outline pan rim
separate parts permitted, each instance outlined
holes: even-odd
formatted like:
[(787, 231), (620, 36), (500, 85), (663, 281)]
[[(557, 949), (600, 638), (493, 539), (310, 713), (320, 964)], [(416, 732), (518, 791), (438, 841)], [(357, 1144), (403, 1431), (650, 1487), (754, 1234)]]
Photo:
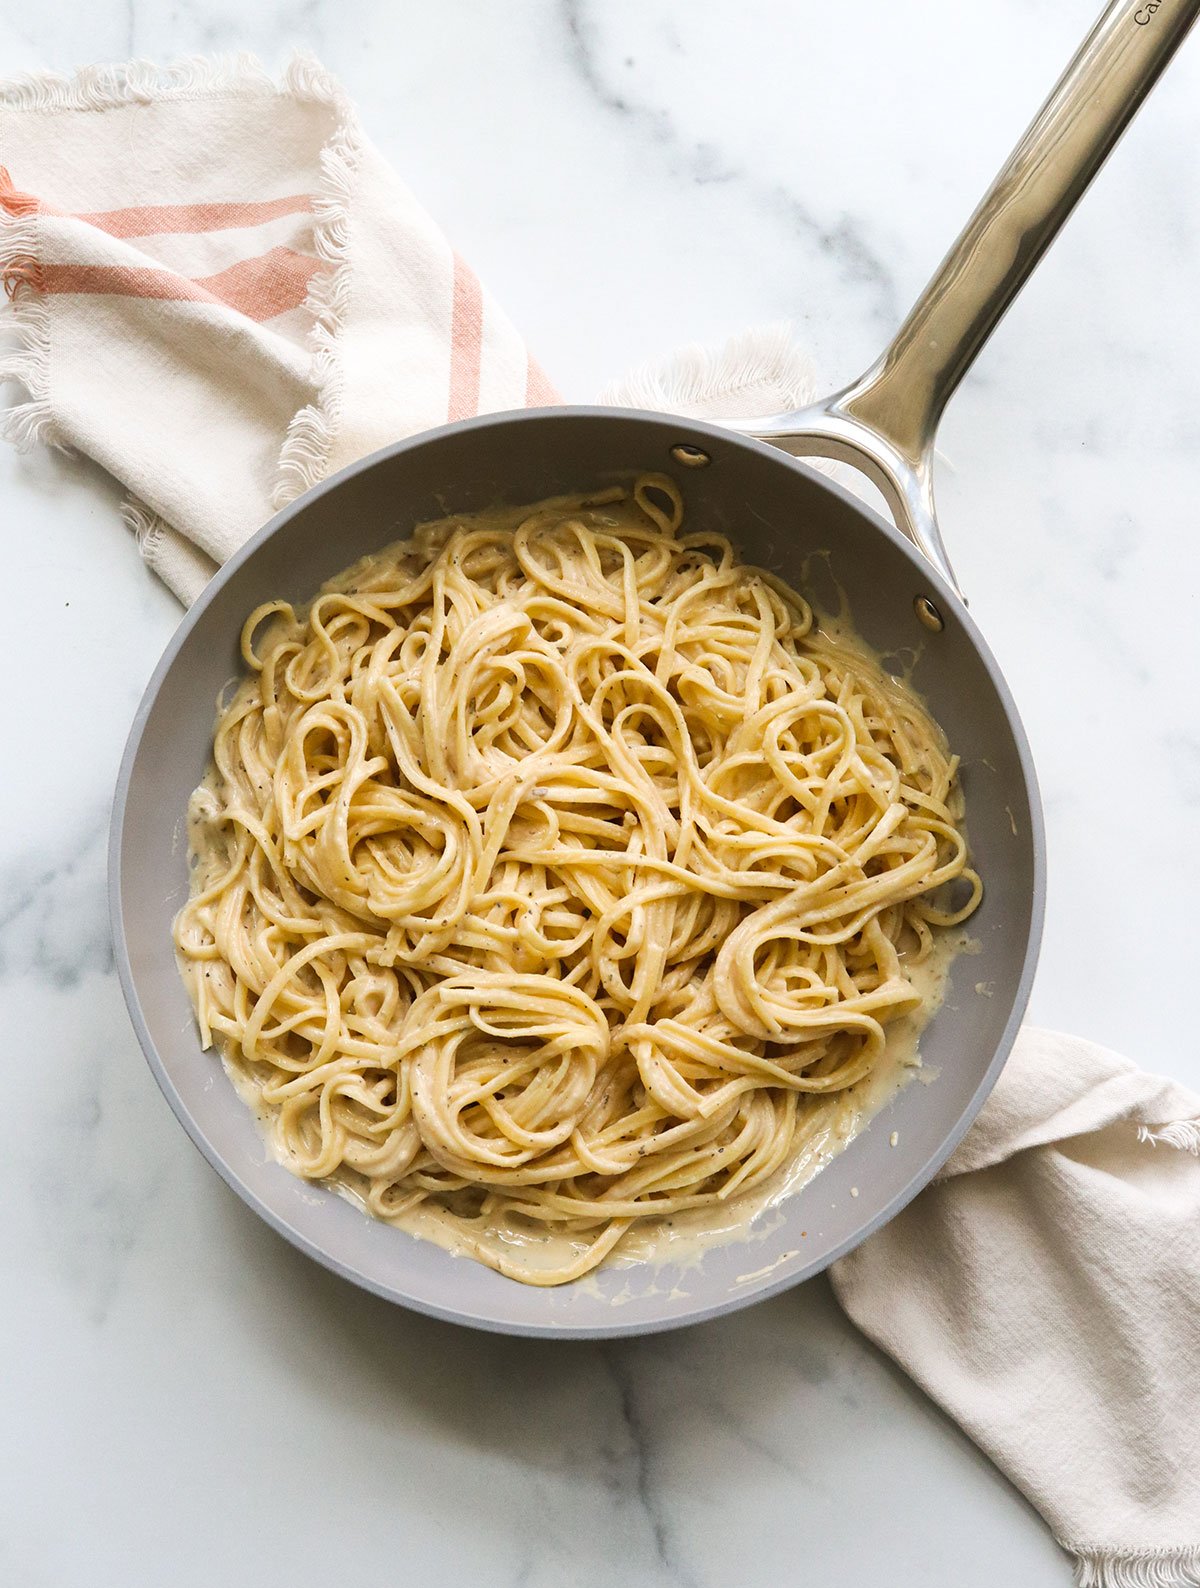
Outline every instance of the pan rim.
[[(443, 425), (378, 449), (314, 486), (276, 513), (221, 567), (183, 617), (150, 675), (130, 726), (114, 790), (108, 842), (108, 903), (114, 957), (124, 1000), (142, 1052), (158, 1086), (189, 1139), (219, 1176), (260, 1219), (297, 1249), (343, 1279), (390, 1302), (439, 1320), (487, 1332), (532, 1338), (595, 1339), (650, 1335), (697, 1324), (770, 1298), (821, 1273), (896, 1216), (935, 1176), (973, 1123), (1004, 1067), (1027, 1008), (1041, 945), (1045, 916), (1046, 868), (1044, 816), (1036, 770), (1024, 726), (1000, 666), (961, 597), (900, 531), (834, 480), (775, 447), (702, 420), (657, 411), (596, 405), (505, 411)], [(239, 1175), (197, 1123), (159, 1053), (143, 1012), (125, 931), (121, 884), (128, 794), (144, 732), (164, 682), (188, 638), (219, 593), (258, 549), (300, 512), (351, 479), (394, 458), (450, 435), (501, 426), (550, 424), (583, 418), (674, 424), (726, 446), (734, 444), (801, 471), (861, 516), (904, 554), (964, 627), (1005, 712), (1028, 798), (1032, 862), (1029, 927), (1010, 1012), (986, 1069), (956, 1123), (883, 1208), (828, 1253), (711, 1301), (681, 1307), (677, 1315), (647, 1320), (622, 1319), (603, 1324), (574, 1324), (513, 1321), (439, 1305), (366, 1275), (276, 1213)]]

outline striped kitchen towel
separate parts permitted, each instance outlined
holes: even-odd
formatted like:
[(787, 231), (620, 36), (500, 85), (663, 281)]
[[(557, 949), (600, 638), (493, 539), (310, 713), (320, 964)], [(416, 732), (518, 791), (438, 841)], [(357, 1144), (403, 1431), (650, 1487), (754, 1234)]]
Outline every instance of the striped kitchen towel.
[(43, 441), (77, 449), (111, 472), (129, 492), (125, 515), (149, 564), (186, 603), (195, 598), (215, 568), (278, 508), (317, 480), (382, 445), (452, 418), (555, 401), (555, 392), (508, 320), (364, 135), (340, 86), (311, 58), (298, 58), (276, 85), (253, 60), (88, 68), (70, 79), (45, 75), (0, 85), (0, 269), (15, 310), (0, 375), (23, 383), (27, 398), (0, 418), (0, 435), (23, 445)]

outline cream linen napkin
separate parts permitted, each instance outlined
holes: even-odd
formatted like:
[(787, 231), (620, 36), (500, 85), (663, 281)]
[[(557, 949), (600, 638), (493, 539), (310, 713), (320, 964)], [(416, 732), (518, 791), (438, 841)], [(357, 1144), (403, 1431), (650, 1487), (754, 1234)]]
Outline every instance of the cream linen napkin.
[(1082, 1584), (1161, 1588), (1200, 1582), (1200, 1157), (1200, 1098), (1096, 1045), (1026, 1027), (980, 1117), (936, 1180), (896, 1218), (832, 1269), (834, 1290), (850, 1318), (937, 1400), (1038, 1508), (1059, 1542), (1077, 1558)]
[[(129, 489), (127, 515), (149, 564), (186, 602), (274, 508), (338, 467), (391, 440), (472, 413), (553, 400), (553, 392), (508, 322), (364, 136), (339, 87), (311, 60), (299, 60), (276, 87), (254, 62), (106, 68), (0, 86), (0, 267), (14, 301), (13, 348), (0, 356), (0, 374), (23, 382), (28, 396), (0, 421), (9, 440), (74, 446), (100, 462)], [(834, 1287), (851, 1318), (944, 1406), (1041, 1511), (1088, 1585), (1200, 1585), (1200, 1099), (1092, 1045), (1026, 1029), (986, 1109), (937, 1181), (893, 1222), (833, 1268)], [(741, 337), (717, 355), (693, 348), (608, 389), (602, 399), (710, 417), (782, 410), (813, 395), (809, 371), (781, 327)]]

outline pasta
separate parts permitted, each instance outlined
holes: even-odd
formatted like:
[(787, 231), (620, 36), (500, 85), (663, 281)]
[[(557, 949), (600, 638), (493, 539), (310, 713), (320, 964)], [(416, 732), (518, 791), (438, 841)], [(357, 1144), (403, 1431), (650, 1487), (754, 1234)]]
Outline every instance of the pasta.
[[(416, 1208), (436, 1208), (474, 1256), (516, 1279), (558, 1285), (594, 1269), (629, 1230), (769, 1184), (795, 1155), (817, 1102), (861, 1082), (881, 1060), (891, 1024), (919, 1009), (912, 967), (930, 955), (938, 930), (966, 919), (982, 894), (967, 855), (956, 761), (918, 700), (855, 645), (817, 627), (808, 604), (769, 573), (742, 565), (724, 538), (684, 532), (678, 487), (657, 474), (602, 493), (431, 524), (328, 584), (305, 611), (274, 601), (250, 614), (241, 639), (248, 674), (216, 721), (213, 770), (192, 800), (193, 894), (175, 922), (176, 943), (205, 1046), (216, 1042), (262, 1111), (284, 1162), (299, 1175), (349, 1188), (375, 1217), (400, 1223)], [(569, 1236), (564, 1260), (532, 1267), (518, 1260), (506, 1231)]]

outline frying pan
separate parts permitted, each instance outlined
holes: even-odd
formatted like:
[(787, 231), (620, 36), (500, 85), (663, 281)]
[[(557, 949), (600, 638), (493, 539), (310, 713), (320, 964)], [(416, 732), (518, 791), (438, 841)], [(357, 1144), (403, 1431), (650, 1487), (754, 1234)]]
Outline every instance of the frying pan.
[[(518, 1334), (598, 1337), (654, 1331), (697, 1321), (749, 1303), (815, 1274), (893, 1216), (937, 1171), (972, 1121), (1004, 1065), (1027, 1000), (1042, 928), (1045, 870), (1042, 819), (1028, 745), (1007, 686), (958, 589), (934, 516), (931, 470), (935, 426), (947, 398), (1194, 20), (1200, 0), (1118, 0), (1105, 12), (883, 356), (857, 383), (807, 411), (736, 428), (610, 408), (564, 408), (477, 418), (388, 447), (337, 475), (279, 514), (221, 569), (186, 617), (154, 673), (135, 718), (118, 780), (110, 846), (110, 898), (117, 962), (131, 1017), (156, 1079), (190, 1137), (235, 1191), (276, 1230), (329, 1268), (391, 1300), (458, 1322)], [(270, 1159), (253, 1117), (198, 1040), (190, 1004), (175, 965), (170, 926), (188, 890), (184, 811), (209, 757), (215, 697), (239, 671), (238, 637), (245, 614), (268, 598), (306, 599), (334, 572), (440, 513), (531, 501), (660, 468), (673, 471), (684, 493), (688, 526), (728, 533), (745, 554), (829, 605), (844, 591), (862, 635), (886, 658), (916, 659), (911, 676), (964, 761), (970, 840), (987, 892), (971, 927), (979, 952), (956, 960), (946, 1000), (922, 1038), (928, 1085), (910, 1085), (816, 1178), (731, 1239), (688, 1261), (611, 1267), (555, 1291), (529, 1288), (367, 1217), (330, 1190), (301, 1182)], [(790, 453), (850, 461), (878, 485), (896, 522), (892, 525)]]

